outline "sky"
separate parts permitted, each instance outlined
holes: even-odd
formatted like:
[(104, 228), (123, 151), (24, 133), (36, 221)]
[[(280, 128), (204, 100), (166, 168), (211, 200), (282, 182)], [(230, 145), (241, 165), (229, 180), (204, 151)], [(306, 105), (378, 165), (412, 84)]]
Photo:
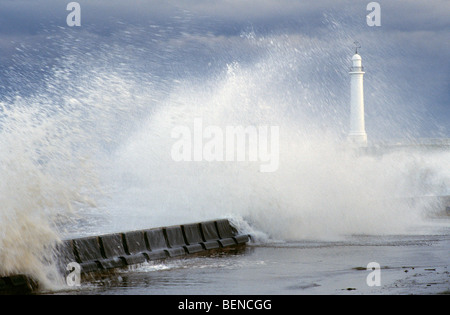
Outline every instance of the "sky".
[[(215, 0), (157, 0), (80, 0), (81, 12), (81, 27), (69, 27), (66, 22), (68, 1), (56, 0), (0, 0), (0, 100), (11, 102), (14, 96), (25, 96), (48, 87), (49, 78), (53, 78), (56, 67), (68, 69), (67, 83), (92, 65), (112, 68), (126, 76), (135, 77), (150, 72), (155, 76), (181, 80), (185, 79), (196, 80), (218, 71), (233, 62), (254, 66), (269, 55), (273, 58), (289, 58), (286, 52), (294, 46), (303, 63), (312, 58), (311, 64), (300, 68), (299, 80), (305, 85), (310, 84), (341, 100), (346, 98), (346, 62), (351, 58), (353, 41), (358, 40), (362, 46), (360, 50), (366, 70), (365, 85), (367, 115), (370, 119), (367, 128), (375, 134), (388, 119), (401, 126), (414, 125), (414, 135), (424, 137), (450, 137), (450, 0), (416, 0), (380, 1), (381, 26), (368, 26), (366, 20), (368, 0), (322, 0), (312, 1), (290, 0)], [(167, 79), (155, 83), (168, 85)], [(387, 136), (378, 131), (380, 137)]]

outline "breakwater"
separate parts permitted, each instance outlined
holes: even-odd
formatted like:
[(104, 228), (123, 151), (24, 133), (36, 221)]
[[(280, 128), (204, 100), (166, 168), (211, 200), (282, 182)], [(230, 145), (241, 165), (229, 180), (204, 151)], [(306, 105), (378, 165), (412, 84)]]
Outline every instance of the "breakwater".
[[(65, 240), (56, 246), (56, 256), (57, 264), (61, 274), (65, 277), (71, 272), (70, 266), (78, 266), (80, 275), (91, 274), (144, 263), (148, 261), (160, 260), (168, 258), (177, 257), (236, 246), (244, 245), (250, 240), (250, 236), (246, 234), (239, 234), (227, 219), (222, 219), (202, 222), (132, 231), (85, 237)], [(39, 283), (28, 275), (18, 274), (0, 278), (0, 294), (30, 292), (39, 288)]]

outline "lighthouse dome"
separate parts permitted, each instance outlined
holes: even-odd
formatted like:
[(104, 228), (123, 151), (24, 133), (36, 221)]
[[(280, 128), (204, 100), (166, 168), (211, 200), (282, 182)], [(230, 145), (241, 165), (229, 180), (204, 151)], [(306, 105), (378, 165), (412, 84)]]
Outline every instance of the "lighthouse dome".
[(362, 67), (361, 56), (358, 54), (354, 54), (352, 58), (352, 66), (355, 68)]

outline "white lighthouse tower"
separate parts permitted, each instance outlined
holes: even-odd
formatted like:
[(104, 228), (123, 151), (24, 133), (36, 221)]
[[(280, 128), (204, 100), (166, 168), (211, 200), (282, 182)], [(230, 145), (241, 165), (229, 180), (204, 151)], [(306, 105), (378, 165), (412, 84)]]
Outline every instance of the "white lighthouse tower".
[(367, 146), (367, 135), (365, 130), (364, 107), (363, 78), (364, 73), (361, 60), (361, 56), (359, 55), (357, 50), (360, 46), (355, 41), (356, 48), (355, 53), (352, 58), (352, 66), (349, 73), (351, 77), (351, 103), (350, 126), (350, 131), (348, 135), (348, 138), (352, 144), (363, 147)]

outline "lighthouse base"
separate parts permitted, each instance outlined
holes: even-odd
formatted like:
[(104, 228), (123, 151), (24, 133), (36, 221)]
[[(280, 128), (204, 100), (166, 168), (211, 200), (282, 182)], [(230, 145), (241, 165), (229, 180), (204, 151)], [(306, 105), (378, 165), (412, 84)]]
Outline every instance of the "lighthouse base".
[(365, 133), (350, 133), (348, 136), (348, 140), (350, 143), (350, 144), (361, 147), (366, 147), (367, 145), (367, 134)]

